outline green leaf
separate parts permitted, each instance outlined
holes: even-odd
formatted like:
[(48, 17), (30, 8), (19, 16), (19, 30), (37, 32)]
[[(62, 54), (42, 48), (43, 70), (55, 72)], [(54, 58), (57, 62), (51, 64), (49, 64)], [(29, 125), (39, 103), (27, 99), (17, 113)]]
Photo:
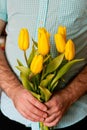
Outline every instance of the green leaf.
[(33, 43), (36, 48), (38, 48), (38, 43), (32, 38)]
[(55, 75), (54, 74), (50, 74), (45, 78), (47, 79), (43, 79), (40, 84), (40, 86), (44, 87), (48, 87), (48, 86), (52, 79)]
[(58, 79), (52, 86), (50, 84), (49, 88), (50, 92), (53, 92), (56, 87), (58, 87), (58, 81), (59, 83)]
[(23, 66), (22, 62), (18, 59), (17, 58), (17, 62), (19, 66)]
[(23, 73), (20, 73), (20, 77), (23, 85), (25, 89), (29, 90), (30, 91), (34, 91), (34, 87), (32, 83), (27, 79)]
[(41, 96), (40, 95), (36, 93), (31, 91), (32, 95), (36, 98), (41, 102), (43, 102), (41, 100)]
[(24, 75), (28, 77), (30, 72), (30, 69), (24, 66), (16, 66), (17, 69), (21, 71), (19, 72), (22, 72)]
[(41, 99), (45, 102), (49, 100), (52, 94), (48, 89), (43, 87), (39, 86), (41, 93)]
[(51, 84), (52, 86), (56, 81), (57, 83), (57, 80), (63, 76), (72, 66), (74, 64), (78, 62), (80, 62), (84, 60), (85, 59), (77, 59), (70, 61), (63, 66), (57, 73), (56, 77), (54, 79)]
[(55, 58), (47, 65), (45, 75), (42, 77), (44, 77), (49, 73), (53, 72), (54, 71), (59, 67), (63, 60), (64, 56), (64, 54), (61, 54)]
[(44, 56), (44, 63), (47, 62), (50, 58), (51, 60), (51, 55), (48, 54), (48, 56), (47, 54), (45, 58)]
[(31, 78), (29, 78), (30, 80), (33, 84), (35, 88), (35, 91), (39, 92), (38, 87), (40, 83), (40, 78), (41, 78), (40, 74), (36, 74), (36, 75), (31, 76)]
[(27, 63), (28, 61), (28, 66), (30, 66), (31, 62), (37, 51), (35, 48), (34, 43), (32, 46), (32, 50), (28, 58)]

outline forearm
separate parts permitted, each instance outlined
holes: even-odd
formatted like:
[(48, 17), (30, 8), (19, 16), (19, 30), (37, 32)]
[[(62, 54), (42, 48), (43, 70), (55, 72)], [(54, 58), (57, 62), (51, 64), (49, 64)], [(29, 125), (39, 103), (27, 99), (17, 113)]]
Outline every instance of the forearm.
[(6, 24), (7, 23), (2, 20), (0, 20), (0, 35), (1, 35), (6, 25)]
[(76, 77), (63, 91), (64, 91), (64, 93), (68, 94), (68, 98), (69, 98), (71, 102), (69, 103), (71, 104), (75, 102), (77, 100), (82, 96), (87, 93), (87, 65)]
[(18, 79), (16, 75), (12, 72), (11, 68), (10, 68), (5, 56), (3, 51), (1, 49), (0, 51), (0, 86), (3, 91), (5, 91), (5, 92), (8, 96), (12, 98), (12, 96), (14, 96), (13, 92), (15, 92), (15, 90), (21, 86), (21, 84)]

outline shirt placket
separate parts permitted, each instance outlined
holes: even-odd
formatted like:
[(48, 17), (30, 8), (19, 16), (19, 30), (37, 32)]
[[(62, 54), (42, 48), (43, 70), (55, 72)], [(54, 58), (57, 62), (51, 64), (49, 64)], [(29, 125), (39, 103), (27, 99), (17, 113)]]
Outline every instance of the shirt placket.
[[(36, 24), (35, 35), (34, 33), (34, 38), (37, 42), (37, 36), (38, 28), (41, 27), (45, 27), (46, 23), (47, 14), (48, 8), (49, 0), (40, 0), (39, 3), (39, 11), (37, 20)], [(31, 125), (32, 130), (36, 130), (34, 129), (39, 130), (40, 130), (39, 123), (32, 122)]]
[(48, 9), (49, 0), (40, 0), (39, 3), (39, 9), (38, 18), (37, 19), (35, 32), (34, 37), (37, 42), (37, 36), (38, 28), (41, 27), (45, 27), (46, 26), (46, 22)]

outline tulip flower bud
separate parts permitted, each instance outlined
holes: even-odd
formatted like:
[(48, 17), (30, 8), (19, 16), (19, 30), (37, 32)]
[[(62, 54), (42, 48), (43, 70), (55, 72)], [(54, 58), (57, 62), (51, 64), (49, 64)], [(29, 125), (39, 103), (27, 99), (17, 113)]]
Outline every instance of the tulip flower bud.
[(46, 30), (45, 28), (39, 28), (38, 33), (38, 52), (44, 56), (48, 54), (50, 50), (50, 35)]
[(18, 39), (18, 45), (20, 49), (25, 51), (26, 50), (29, 48), (29, 34), (27, 29), (26, 28), (22, 28), (20, 31)]
[(65, 49), (66, 42), (64, 38), (61, 34), (55, 34), (54, 37), (55, 42), (56, 46), (58, 52), (63, 53)]
[(72, 40), (70, 39), (69, 39), (66, 44), (65, 49), (65, 58), (70, 61), (71, 60), (75, 57), (75, 46)]
[(43, 56), (39, 54), (40, 55), (35, 55), (31, 63), (30, 68), (33, 74), (35, 74), (35, 75), (41, 72), (43, 68)]
[(63, 35), (63, 36), (66, 41), (66, 27), (64, 26), (59, 26), (58, 28), (58, 32), (56, 33)]

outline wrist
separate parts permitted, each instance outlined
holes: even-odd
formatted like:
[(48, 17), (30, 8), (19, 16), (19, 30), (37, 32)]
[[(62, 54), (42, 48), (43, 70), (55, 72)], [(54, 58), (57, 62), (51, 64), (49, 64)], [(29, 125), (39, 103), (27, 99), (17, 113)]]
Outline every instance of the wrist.
[(6, 67), (8, 68), (4, 68), (6, 69), (1, 72), (3, 73), (0, 73), (1, 77), (0, 75), (1, 79), (0, 77), (0, 86), (2, 90), (6, 93), (8, 97), (12, 98), (13, 96), (14, 94), (15, 96), (15, 91), (21, 87), (22, 86), (19, 80), (15, 74), (9, 69), (11, 68)]

